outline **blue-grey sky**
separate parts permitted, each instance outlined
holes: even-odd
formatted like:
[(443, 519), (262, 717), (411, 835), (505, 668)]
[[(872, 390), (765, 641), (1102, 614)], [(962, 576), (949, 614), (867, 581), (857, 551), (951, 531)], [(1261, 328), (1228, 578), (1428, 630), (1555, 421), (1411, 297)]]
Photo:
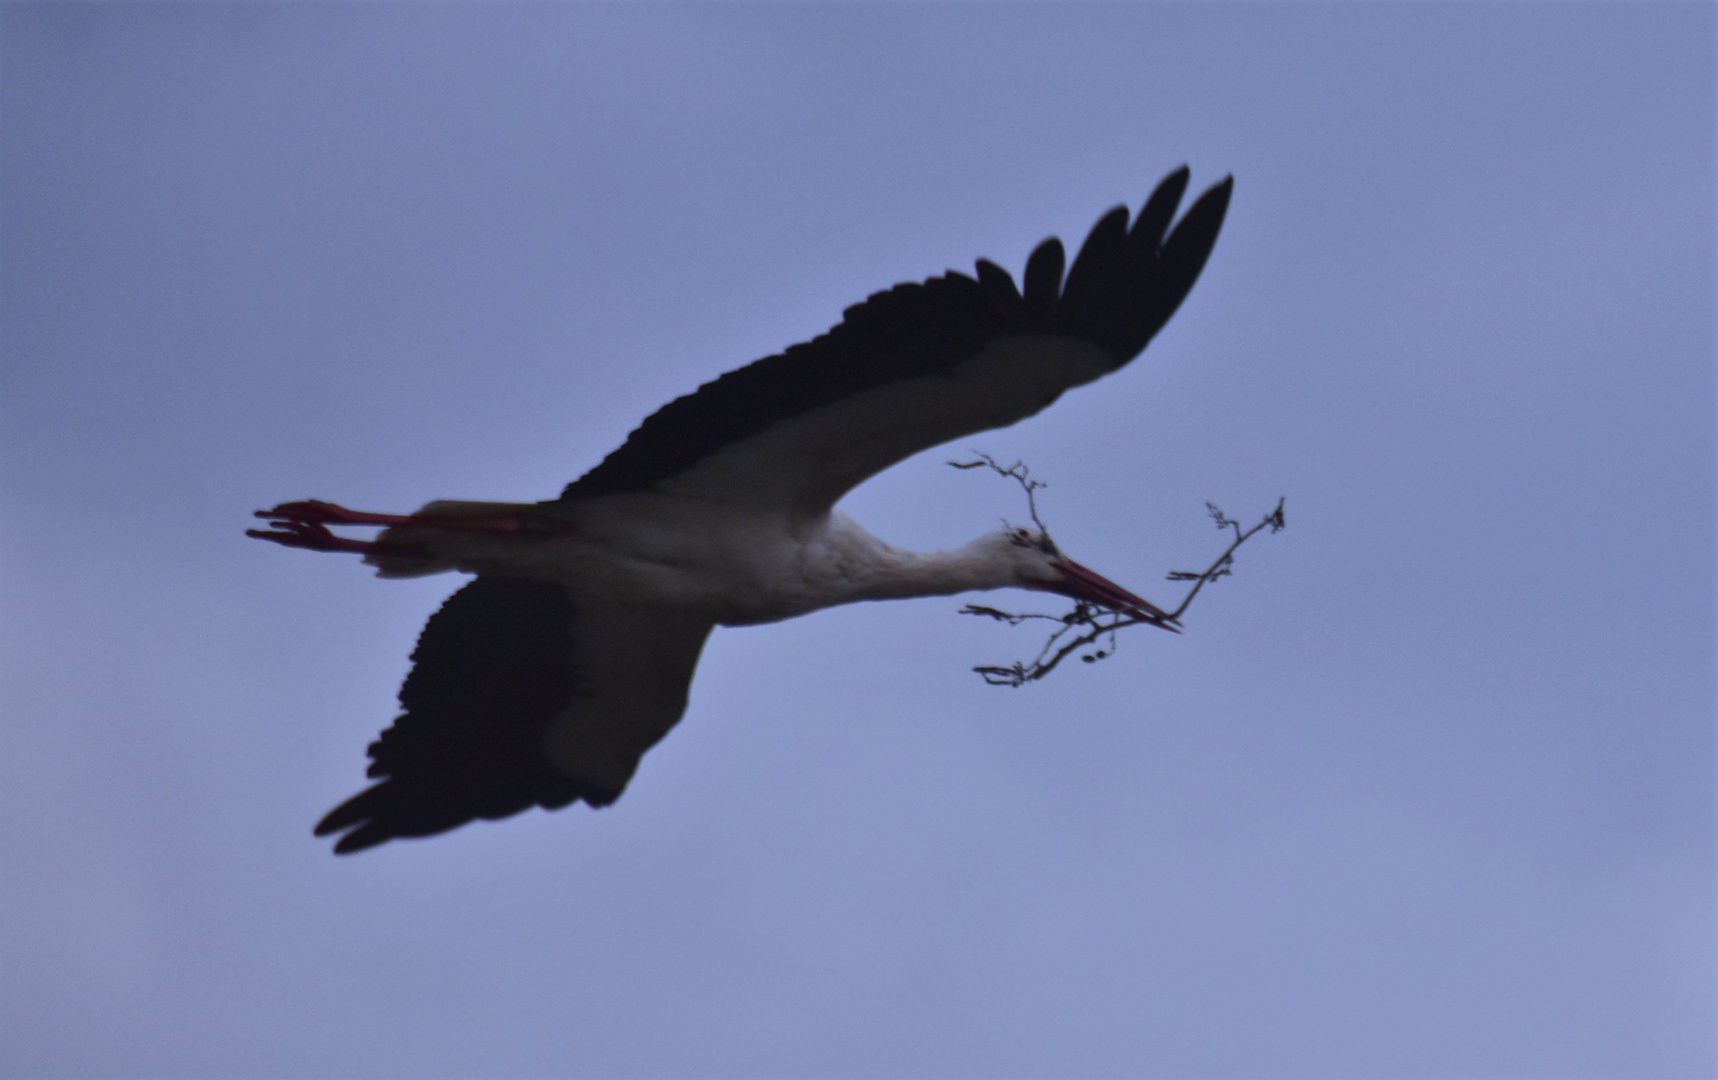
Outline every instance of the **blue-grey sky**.
[[(11, 5), (0, 7), (1, 504), (0, 1063), (9, 1076), (602, 1076), (1699, 1077), (1714, 1063), (1714, 9), (1709, 5)], [(539, 812), (337, 860), (309, 827), (362, 783), (363, 747), (387, 723), (417, 630), (456, 580), (377, 581), (353, 561), (246, 541), (249, 510), (304, 496), (399, 512), (437, 497), (544, 499), (601, 457), (654, 407), (727, 369), (819, 333), (868, 292), (991, 257), (1015, 272), (1046, 234), (1077, 243), (1098, 215), (1187, 161), (1198, 190), (1232, 171), (1238, 185), (1224, 235), (1190, 300), (1138, 362), (1018, 427), (969, 442), (1049, 480), (1041, 510), (1071, 555), (1152, 598), (1220, 548), (1203, 501), (1252, 519), (1286, 494), (1290, 529), (1242, 550), (1238, 571), (1193, 606), (1183, 638), (1135, 630), (1116, 657), (1017, 691), (986, 687), (968, 668), (1029, 654), (1036, 636), (958, 616), (955, 599), (862, 605), (712, 637), (683, 720), (612, 809)], [(949, 448), (919, 456), (853, 493), (844, 508), (888, 540), (951, 547), (1024, 510), (1006, 483), (944, 468)]]

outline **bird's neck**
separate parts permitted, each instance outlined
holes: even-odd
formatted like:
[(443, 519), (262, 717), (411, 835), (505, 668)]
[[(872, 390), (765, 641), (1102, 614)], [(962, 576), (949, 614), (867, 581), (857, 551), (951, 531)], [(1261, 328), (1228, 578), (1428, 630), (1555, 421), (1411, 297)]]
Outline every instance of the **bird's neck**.
[(952, 595), (969, 591), (994, 589), (1018, 584), (1014, 566), (995, 557), (994, 547), (982, 539), (959, 549), (925, 553), (907, 551), (879, 542), (878, 558), (868, 569), (856, 599), (901, 599), (926, 596)]

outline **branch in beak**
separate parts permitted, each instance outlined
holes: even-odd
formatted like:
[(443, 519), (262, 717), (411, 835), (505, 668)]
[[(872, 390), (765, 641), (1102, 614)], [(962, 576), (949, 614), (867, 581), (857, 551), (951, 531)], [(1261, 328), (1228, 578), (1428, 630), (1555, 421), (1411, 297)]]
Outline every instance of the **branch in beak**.
[(1179, 622), (1156, 606), (1092, 571), (1071, 560), (1057, 559), (1052, 564), (1063, 576), (1059, 582), (1045, 583), (1041, 588), (1098, 605), (1152, 623), (1172, 632), (1179, 632)]

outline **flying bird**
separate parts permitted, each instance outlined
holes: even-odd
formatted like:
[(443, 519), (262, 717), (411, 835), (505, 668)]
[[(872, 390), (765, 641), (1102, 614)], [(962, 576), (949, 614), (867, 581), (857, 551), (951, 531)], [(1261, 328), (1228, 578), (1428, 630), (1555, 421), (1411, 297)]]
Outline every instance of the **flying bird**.
[[(450, 830), (477, 818), (500, 819), (532, 807), (607, 806), (620, 796), (645, 753), (681, 719), (697, 658), (712, 627), (769, 623), (838, 604), (1014, 587), (1054, 592), (1175, 629), (1174, 620), (1155, 606), (1068, 558), (1039, 529), (1003, 528), (954, 551), (923, 554), (902, 550), (872, 535), (834, 506), (853, 486), (923, 449), (1035, 415), (1068, 390), (1117, 370), (1139, 354), (1185, 298), (1212, 250), (1230, 199), (1232, 177), (1210, 188), (1170, 227), (1190, 177), (1185, 166), (1164, 179), (1133, 219), (1122, 205), (1098, 220), (1064, 278), (1064, 247), (1051, 237), (1030, 253), (1020, 288), (1000, 266), (979, 259), (974, 277), (956, 272), (880, 292), (852, 307), (828, 333), (721, 376), (649, 416), (620, 447), (552, 500), (529, 504), (436, 501), (409, 515), (367, 514), (320, 501), (289, 502), (256, 514), (270, 526), (247, 534), (291, 547), (360, 554), (386, 578), (454, 571), (476, 575), (428, 619), (399, 695), (402, 712), (368, 749), (372, 785), (328, 812), (315, 835), (339, 834), (337, 854)], [(381, 526), (372, 541), (336, 534), (329, 526)]]

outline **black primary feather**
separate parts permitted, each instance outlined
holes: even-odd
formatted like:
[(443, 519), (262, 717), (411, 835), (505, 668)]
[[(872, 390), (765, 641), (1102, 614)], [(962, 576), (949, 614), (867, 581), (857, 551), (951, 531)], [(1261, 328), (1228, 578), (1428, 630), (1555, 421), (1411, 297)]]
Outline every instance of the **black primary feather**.
[(1119, 276), (1120, 262), (1125, 256), (1129, 213), (1125, 206), (1117, 206), (1094, 225), (1068, 273), (1060, 301), (1060, 311), (1074, 326), (1079, 324), (1096, 289), (1112, 285)]
[(980, 258), (976, 262), (977, 277), (981, 285), (991, 292), (1005, 314), (1016, 310), (1021, 306), (1022, 298), (1011, 276), (1003, 269), (989, 260)]
[[(1163, 239), (1190, 178), (1189, 168), (1183, 166), (1165, 178), (1154, 191), (1140, 211), (1129, 234), (1131, 245), (1143, 252), (1154, 250), (1162, 245)], [(1227, 178), (1220, 187), (1231, 183)]]
[(1029, 256), (1023, 275), (1022, 291), (1027, 319), (1047, 329), (1054, 329), (1065, 261), (1064, 249), (1058, 237), (1050, 237), (1038, 245)]

